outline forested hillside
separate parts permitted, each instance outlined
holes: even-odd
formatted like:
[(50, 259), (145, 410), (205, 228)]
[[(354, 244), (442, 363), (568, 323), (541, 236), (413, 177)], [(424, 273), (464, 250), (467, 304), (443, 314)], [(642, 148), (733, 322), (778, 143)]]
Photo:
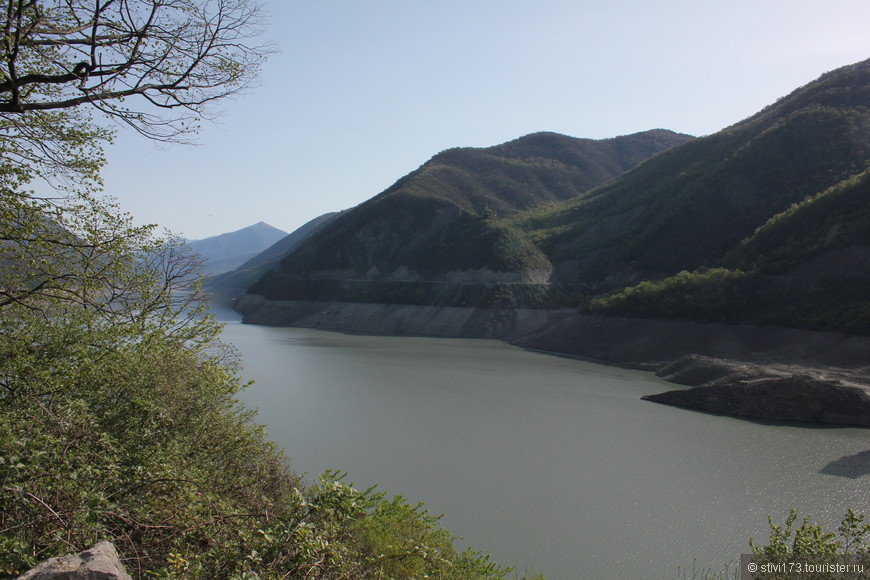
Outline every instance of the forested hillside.
[[(749, 118), (712, 135), (694, 140), (660, 130), (601, 142), (584, 141), (551, 134), (537, 134), (484, 150), (456, 149), (442, 153), (380, 195), (350, 211), (284, 258), (280, 265), (248, 290), (274, 300), (323, 300), (490, 307), (549, 307), (571, 305), (593, 313), (794, 326), (802, 328), (870, 332), (870, 300), (868, 279), (867, 172), (870, 162), (870, 60), (829, 72)], [(449, 292), (431, 282), (449, 280), (454, 284)]]
[(505, 219), (523, 210), (571, 198), (619, 174), (657, 152), (691, 139), (687, 136), (659, 130), (601, 141), (584, 140), (550, 133), (533, 134), (502, 145), (485, 149), (452, 149), (439, 154), (381, 194), (344, 213), (288, 254), (280, 265), (254, 285), (250, 291), (277, 299), (311, 299), (315, 297), (354, 301), (390, 301), (422, 304), (437, 299), (447, 303), (456, 302), (455, 287), (448, 289), (430, 284), (458, 281), (469, 285), (500, 281), (515, 283), (540, 283), (548, 280), (552, 267), (545, 255)]
[(742, 123), (664, 154), (616, 181), (547, 214), (525, 217), (522, 226), (545, 250), (563, 281), (582, 280), (604, 291), (629, 285), (583, 304), (589, 312), (771, 325), (865, 333), (870, 332), (870, 289), (868, 277), (870, 191), (867, 172), (870, 165), (870, 60), (827, 74)]
[(829, 73), (748, 119), (722, 131), (667, 152), (610, 183), (555, 207), (520, 217), (516, 223), (533, 238), (555, 264), (561, 280), (600, 284), (612, 276), (617, 280), (658, 277), (682, 270), (714, 265), (765, 222), (786, 208), (864, 171), (870, 161), (870, 63), (864, 62)]

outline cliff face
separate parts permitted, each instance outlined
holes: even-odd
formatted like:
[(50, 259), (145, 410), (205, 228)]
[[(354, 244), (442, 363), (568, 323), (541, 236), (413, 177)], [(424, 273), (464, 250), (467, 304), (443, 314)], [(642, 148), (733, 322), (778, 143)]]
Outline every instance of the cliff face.
[(361, 333), (433, 336), (451, 338), (493, 338), (510, 340), (545, 328), (572, 314), (571, 309), (552, 311), (540, 309), (504, 308), (474, 308), (447, 306), (425, 306), (410, 304), (387, 304), (314, 301), (272, 301), (256, 295), (244, 295), (237, 300), (236, 308), (244, 314), (245, 323), (290, 326)]

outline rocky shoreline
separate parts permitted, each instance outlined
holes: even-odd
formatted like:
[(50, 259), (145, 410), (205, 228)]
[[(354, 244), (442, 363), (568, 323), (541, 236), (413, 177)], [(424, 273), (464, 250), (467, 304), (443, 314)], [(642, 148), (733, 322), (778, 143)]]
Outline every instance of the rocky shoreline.
[(581, 356), (652, 371), (667, 381), (689, 387), (643, 396), (645, 400), (706, 412), (764, 420), (870, 427), (870, 337), (782, 328), (697, 323), (686, 321), (618, 318), (576, 315), (543, 330), (512, 341), (517, 345), (542, 351)]
[(646, 396), (645, 400), (708, 412), (756, 419), (870, 427), (870, 337), (782, 328), (697, 323), (688, 321), (639, 319), (581, 315), (572, 310), (490, 309), (334, 302), (274, 301), (246, 294), (236, 301), (235, 308), (243, 314), (245, 323), (306, 327), (326, 330), (380, 334), (502, 339), (524, 348), (556, 354), (574, 356), (656, 372), (667, 381), (688, 387)]
[(687, 355), (658, 370), (656, 374), (668, 381), (693, 387), (644, 396), (644, 400), (697, 410), (733, 416), (778, 421), (789, 421), (870, 427), (870, 385), (865, 374), (842, 369), (820, 368), (781, 364), (764, 365), (697, 355)]

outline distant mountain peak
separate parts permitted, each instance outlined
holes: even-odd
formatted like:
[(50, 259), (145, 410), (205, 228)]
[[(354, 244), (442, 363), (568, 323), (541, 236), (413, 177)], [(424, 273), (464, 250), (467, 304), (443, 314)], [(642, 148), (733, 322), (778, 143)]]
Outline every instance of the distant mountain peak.
[(215, 274), (232, 270), (272, 245), (287, 235), (287, 233), (264, 222), (260, 221), (255, 224), (230, 232), (199, 240), (189, 241), (187, 245), (197, 253), (206, 259), (204, 274)]

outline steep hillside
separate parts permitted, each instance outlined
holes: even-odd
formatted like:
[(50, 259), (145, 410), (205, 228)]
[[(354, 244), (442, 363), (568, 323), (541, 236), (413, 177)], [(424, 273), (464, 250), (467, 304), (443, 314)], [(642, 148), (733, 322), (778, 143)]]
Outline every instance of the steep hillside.
[[(577, 306), (587, 314), (797, 327), (870, 334), (870, 60), (829, 72), (749, 118), (711, 136), (693, 139), (660, 130), (599, 142), (546, 133), (532, 135), (489, 149), (456, 149), (443, 152), (375, 198), (346, 213), (308, 239), (249, 290), (269, 300), (355, 302), (497, 308)], [(635, 168), (613, 176), (633, 163)]]
[(379, 195), (344, 214), (313, 235), (281, 261), (281, 265), (252, 286), (250, 291), (273, 299), (338, 299), (354, 301), (382, 300), (425, 304), (436, 293), (443, 304), (462, 299), (445, 295), (427, 284), (547, 283), (552, 266), (543, 253), (503, 219), (522, 210), (568, 199), (612, 178), (659, 151), (691, 139), (662, 129), (629, 136), (597, 141), (547, 133), (533, 134), (496, 147), (481, 149), (453, 149), (441, 153)]
[(852, 276), (870, 274), (870, 261), (865, 261), (870, 249), (870, 168), (773, 216), (727, 256), (725, 262), (729, 266), (751, 270), (758, 269), (766, 273), (814, 276)]
[(866, 169), (870, 160), (870, 61), (839, 69), (798, 90), (754, 116), (720, 132), (666, 152), (609, 183), (560, 205), (524, 214), (512, 222), (538, 244), (556, 267), (557, 279), (564, 283), (582, 283), (595, 288), (619, 285), (647, 278), (655, 278), (719, 263), (727, 253), (776, 214)]
[(660, 151), (688, 141), (691, 137), (660, 129), (606, 140), (579, 139), (550, 132), (535, 133), (491, 148), (456, 148), (441, 152), (420, 168), (399, 181), (375, 199), (387, 197), (397, 193), (443, 200), (471, 214), (506, 217), (522, 210), (537, 207), (546, 203), (564, 201), (619, 175)]
[[(780, 326), (870, 334), (870, 121), (870, 65), (870, 60), (831, 72), (742, 123), (662, 156), (555, 212), (527, 218), (524, 224), (547, 250), (563, 280), (580, 279), (601, 289), (629, 286), (592, 299), (584, 308), (587, 313)], [(619, 228), (603, 228), (616, 207), (629, 213)], [(662, 174), (671, 172), (645, 188), (636, 186), (656, 170)], [(716, 156), (700, 157), (705, 148), (717, 152)], [(730, 140), (730, 151), (720, 148)]]
[(787, 326), (810, 329), (870, 334), (870, 169), (773, 216), (725, 256), (721, 267), (684, 271), (661, 280), (648, 281), (592, 299), (584, 308), (591, 313), (651, 318), (690, 319), (705, 322), (725, 322), (745, 324)]
[(258, 223), (236, 231), (215, 236), (200, 240), (187, 241), (187, 246), (207, 260), (202, 272), (207, 275), (211, 275), (232, 270), (261, 252), (288, 234), (283, 231), (263, 222)]

